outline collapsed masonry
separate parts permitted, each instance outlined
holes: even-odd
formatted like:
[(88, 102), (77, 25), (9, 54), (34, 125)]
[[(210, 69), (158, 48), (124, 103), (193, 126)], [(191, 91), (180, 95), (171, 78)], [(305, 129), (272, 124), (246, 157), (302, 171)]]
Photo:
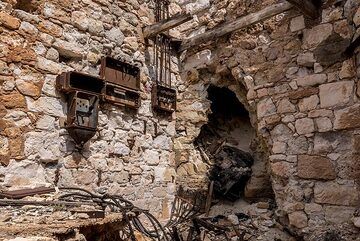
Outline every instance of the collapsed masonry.
[[(176, 112), (165, 115), (153, 111), (151, 96), (157, 72), (154, 68), (153, 43), (144, 37), (156, 21), (153, 1), (119, 1), (87, 0), (43, 1), (1, 0), (0, 5), (0, 79), (1, 83), (0, 124), (0, 188), (7, 190), (44, 186), (78, 186), (101, 193), (120, 194), (144, 209), (149, 209), (161, 219), (168, 219), (177, 188), (181, 186), (188, 191), (207, 190), (212, 166), (206, 160), (212, 153), (204, 147), (207, 138), (199, 143), (202, 131), (213, 124), (211, 114), (211, 88), (226, 88), (232, 91), (248, 114), (247, 131), (254, 132), (250, 152), (254, 162), (243, 167), (236, 166), (248, 181), (239, 183), (235, 204), (221, 201), (209, 210), (209, 215), (218, 217), (214, 223), (235, 226), (229, 235), (235, 239), (241, 237), (245, 240), (292, 240), (288, 235), (306, 240), (357, 240), (360, 225), (359, 208), (360, 93), (359, 68), (360, 3), (356, 0), (301, 1), (303, 5), (296, 1), (183, 1), (170, 3), (169, 16), (179, 15), (183, 24), (168, 31), (170, 35), (184, 40), (179, 48), (181, 55), (172, 54), (168, 76), (177, 92)], [(76, 71), (98, 76), (100, 72), (100, 61), (106, 55), (139, 67), (141, 105), (136, 112), (107, 103), (101, 105), (95, 135), (80, 151), (69, 134), (62, 126), (67, 114), (66, 98), (55, 89), (56, 77), (63, 72)], [(218, 140), (225, 138), (227, 143), (214, 159), (225, 160), (235, 153), (242, 155), (243, 148), (233, 149), (236, 144), (224, 131)], [(0, 226), (11, 224), (20, 225), (21, 220), (7, 217), (0, 219)], [(195, 236), (212, 238), (213, 233), (200, 231)], [(229, 190), (218, 184), (221, 194)], [(250, 205), (243, 200), (256, 202)], [(218, 167), (226, 164), (220, 161)]]

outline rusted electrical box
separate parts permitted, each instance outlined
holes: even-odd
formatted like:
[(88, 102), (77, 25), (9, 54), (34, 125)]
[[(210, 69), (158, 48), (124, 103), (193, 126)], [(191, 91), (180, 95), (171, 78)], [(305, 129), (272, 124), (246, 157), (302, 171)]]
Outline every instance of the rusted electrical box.
[(158, 85), (154, 85), (152, 89), (152, 104), (153, 108), (159, 111), (168, 112), (172, 112), (176, 110), (176, 90), (164, 86)]
[(136, 67), (110, 57), (104, 57), (101, 61), (100, 75), (105, 81), (105, 89), (103, 95), (104, 99), (116, 105), (124, 106), (135, 109), (140, 107), (140, 69)]
[(93, 76), (73, 71), (69, 72), (63, 73), (57, 77), (56, 84), (56, 89), (66, 95), (67, 99), (68, 111), (65, 126), (69, 133), (76, 143), (80, 147), (95, 135), (97, 128), (99, 106), (100, 102), (109, 102), (116, 105), (137, 109), (140, 105), (140, 69), (136, 67), (109, 57), (104, 57), (101, 62), (100, 78)]
[(67, 96), (68, 112), (65, 127), (78, 146), (82, 146), (84, 144), (95, 135), (97, 128), (99, 103), (101, 94), (104, 90), (105, 84), (103, 80), (89, 75), (76, 72), (66, 72), (68, 73), (63, 73), (57, 77), (56, 84), (56, 88)]
[(176, 90), (172, 88), (171, 71), (171, 38), (164, 34), (160, 34), (156, 36), (154, 48), (155, 48), (154, 64), (155, 76), (155, 82), (152, 88), (152, 105), (154, 109), (162, 112), (171, 113), (176, 110)]

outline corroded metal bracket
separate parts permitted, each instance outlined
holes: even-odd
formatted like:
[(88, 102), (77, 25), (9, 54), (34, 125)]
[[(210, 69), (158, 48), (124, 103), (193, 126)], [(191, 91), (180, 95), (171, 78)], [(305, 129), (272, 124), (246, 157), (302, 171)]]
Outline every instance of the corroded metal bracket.
[(69, 72), (63, 73), (57, 77), (56, 84), (57, 90), (66, 95), (68, 108), (67, 117), (65, 127), (78, 146), (81, 147), (94, 136), (97, 130), (99, 106), (100, 102), (109, 102), (116, 105), (137, 109), (140, 105), (140, 70), (136, 67), (109, 57), (104, 57), (101, 62), (100, 78), (93, 76), (77, 72)]

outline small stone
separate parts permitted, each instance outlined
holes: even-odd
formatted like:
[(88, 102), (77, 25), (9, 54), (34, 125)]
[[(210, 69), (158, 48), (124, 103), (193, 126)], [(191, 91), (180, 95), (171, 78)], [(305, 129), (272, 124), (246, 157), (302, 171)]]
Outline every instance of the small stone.
[(33, 25), (27, 22), (22, 22), (19, 29), (25, 32), (25, 33), (32, 34), (30, 35), (36, 36), (38, 33), (38, 29)]
[(26, 96), (30, 96), (36, 98), (37, 98), (40, 96), (41, 92), (41, 87), (37, 85), (32, 82), (23, 80), (22, 79), (18, 79), (17, 81), (16, 79), (16, 86), (20, 93), (21, 93)]
[(298, 175), (300, 178), (309, 179), (331, 180), (335, 179), (336, 177), (335, 167), (329, 159), (320, 156), (316, 156), (300, 155), (298, 158)]
[(316, 109), (319, 103), (319, 97), (317, 95), (313, 95), (307, 98), (303, 98), (305, 99), (300, 100), (299, 104), (299, 108), (301, 112), (303, 112)]
[(339, 75), (340, 79), (350, 78), (354, 77), (356, 73), (355, 70), (354, 61), (351, 59), (347, 59), (349, 60), (344, 61), (340, 72)]
[(352, 220), (355, 227), (360, 228), (360, 217), (354, 217)]
[(25, 108), (26, 106), (26, 104), (25, 99), (23, 95), (19, 93), (13, 93), (15, 94), (1, 95), (0, 97), (1, 103), (7, 108)]
[(287, 99), (283, 99), (279, 101), (277, 108), (277, 112), (280, 113), (292, 113), (296, 111), (296, 107)]
[(0, 14), (0, 23), (5, 27), (9, 29), (14, 30), (18, 29), (20, 26), (20, 20), (10, 15), (4, 11), (1, 11)]
[(299, 16), (292, 19), (291, 18), (290, 27), (291, 32), (296, 32), (305, 28), (305, 23), (304, 16), (302, 15)]
[(158, 152), (154, 150), (146, 150), (143, 155), (143, 156), (145, 163), (146, 163), (151, 166), (157, 166), (160, 162), (160, 156)]
[(295, 227), (300, 229), (304, 228), (308, 226), (308, 219), (306, 214), (302, 211), (297, 211), (292, 213), (287, 217), (289, 217), (289, 221), (290, 225), (294, 226)]
[(317, 74), (322, 72), (323, 70), (323, 66), (322, 68), (321, 64), (318, 63), (314, 63), (314, 73), (316, 73)]
[(273, 145), (272, 150), (274, 154), (282, 154), (286, 152), (286, 150), (287, 144), (283, 142), (274, 142)]
[(271, 98), (267, 98), (260, 101), (257, 106), (257, 114), (258, 118), (259, 118), (271, 115), (276, 113), (276, 108)]
[(304, 77), (298, 78), (296, 79), (298, 86), (312, 86), (324, 83), (327, 81), (327, 75), (325, 74), (312, 74), (314, 75), (309, 75)]
[(320, 132), (324, 132), (331, 131), (332, 129), (332, 124), (331, 120), (327, 117), (318, 117), (320, 118), (316, 118), (315, 121), (317, 128), (318, 131)]
[(54, 37), (56, 37), (58, 38), (62, 36), (63, 32), (62, 28), (59, 26), (49, 21), (45, 20), (41, 22), (40, 22), (38, 26), (38, 28), (41, 32), (46, 33)]
[(298, 134), (302, 135), (303, 134), (307, 134), (311, 133), (315, 131), (314, 122), (312, 119), (308, 118), (304, 118), (296, 120), (295, 125), (296, 130)]
[(103, 23), (100, 21), (93, 19), (89, 19), (89, 24), (88, 29), (90, 33), (100, 36), (103, 35), (104, 29)]
[(321, 85), (319, 89), (320, 89), (319, 95), (320, 97), (320, 102), (321, 108), (324, 108), (336, 106), (341, 106), (348, 103), (351, 99), (353, 92), (354, 86), (354, 82), (352, 81), (341, 81), (343, 82), (339, 82), (326, 84)]
[(314, 57), (314, 54), (311, 52), (307, 52), (305, 53), (299, 54), (297, 58), (297, 61), (298, 65), (308, 67), (313, 67), (313, 66), (316, 61)]
[(54, 129), (55, 119), (56, 118), (46, 115), (44, 115), (38, 120), (36, 124), (36, 128), (43, 130), (52, 130)]
[(360, 25), (360, 7), (359, 7), (356, 12), (353, 18), (353, 21), (358, 28)]
[(292, 167), (293, 168), (290, 163), (283, 161), (278, 161), (280, 162), (272, 163), (271, 164), (271, 170), (273, 175), (276, 176), (283, 178), (289, 178), (292, 174), (291, 169), (292, 171)]
[(117, 155), (126, 156), (130, 154), (130, 150), (125, 144), (118, 142), (114, 145), (114, 148), (113, 153)]
[(73, 11), (71, 14), (71, 20), (74, 26), (78, 28), (83, 31), (86, 31), (88, 29), (89, 25), (89, 21), (87, 16), (85, 12), (77, 11)]
[(123, 44), (125, 37), (121, 30), (118, 28), (113, 27), (113, 28), (108, 31), (105, 33), (105, 37), (116, 44), (116, 45), (120, 45), (119, 46)]
[(46, 58), (53, 61), (58, 62), (59, 60), (59, 53), (56, 49), (52, 48), (51, 48), (47, 51), (46, 56)]
[(83, 49), (78, 45), (74, 43), (68, 42), (59, 39), (54, 42), (53, 47), (58, 50), (59, 54), (62, 56), (70, 58), (81, 58), (83, 57), (85, 53)]
[(64, 116), (63, 107), (61, 104), (61, 100), (56, 98), (46, 97), (41, 97), (36, 100), (31, 99), (33, 98), (26, 97), (27, 106), (30, 111), (37, 112), (45, 113), (53, 116), (60, 117)]

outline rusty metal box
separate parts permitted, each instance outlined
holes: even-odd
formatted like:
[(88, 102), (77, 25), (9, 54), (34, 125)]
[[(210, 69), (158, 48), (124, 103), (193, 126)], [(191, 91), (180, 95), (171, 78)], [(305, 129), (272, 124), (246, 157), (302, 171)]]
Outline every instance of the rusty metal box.
[(108, 82), (117, 85), (125, 87), (136, 91), (140, 90), (140, 69), (137, 67), (115, 59), (110, 57), (103, 57), (101, 61), (100, 77), (104, 79)]
[(103, 96), (104, 100), (118, 106), (125, 106), (134, 109), (136, 109), (140, 107), (141, 101), (140, 93), (131, 89), (121, 86), (109, 83), (107, 83), (105, 88), (105, 92)]
[(152, 89), (152, 105), (154, 109), (159, 111), (171, 113), (175, 111), (176, 109), (176, 90), (171, 88), (159, 85), (154, 85)]
[(72, 92), (77, 90), (80, 91), (93, 93), (100, 94), (104, 91), (105, 84), (103, 80), (99, 78), (87, 74), (71, 71), (63, 73), (57, 77), (56, 82), (56, 88), (61, 92), (67, 93)]

